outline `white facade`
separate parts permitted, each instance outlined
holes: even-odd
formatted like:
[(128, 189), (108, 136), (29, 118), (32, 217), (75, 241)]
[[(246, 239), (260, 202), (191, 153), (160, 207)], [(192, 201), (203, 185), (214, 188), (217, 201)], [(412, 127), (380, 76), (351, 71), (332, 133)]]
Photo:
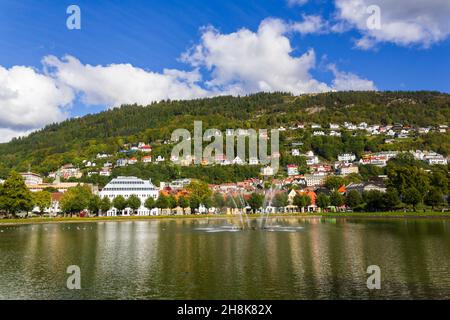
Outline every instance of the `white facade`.
[(287, 172), (288, 176), (298, 175), (299, 174), (298, 167), (297, 165), (287, 165)]
[(304, 176), (306, 183), (307, 186), (309, 187), (313, 187), (320, 186), (324, 185), (327, 175), (316, 175), (308, 174)]
[(338, 155), (338, 161), (347, 162), (355, 161), (356, 157), (354, 154), (348, 153), (344, 153), (346, 154), (342, 154)]
[(43, 179), (37, 174), (29, 172), (25, 173), (22, 173), (20, 174), (24, 179), (25, 180), (25, 184), (30, 185), (36, 185), (41, 184), (43, 183)]
[[(103, 188), (99, 194), (101, 198), (108, 197), (112, 201), (119, 196), (123, 196), (127, 200), (130, 196), (134, 195), (138, 197), (141, 201), (141, 207), (137, 211), (138, 215), (149, 215), (154, 212), (154, 210), (150, 211), (149, 209), (145, 208), (145, 201), (150, 197), (156, 200), (159, 196), (159, 189), (154, 186), (150, 181), (140, 179), (136, 177), (128, 177), (120, 176), (110, 181), (104, 188)], [(114, 208), (107, 212), (107, 216), (113, 216), (117, 215), (117, 210)], [(129, 209), (124, 211), (129, 212)]]

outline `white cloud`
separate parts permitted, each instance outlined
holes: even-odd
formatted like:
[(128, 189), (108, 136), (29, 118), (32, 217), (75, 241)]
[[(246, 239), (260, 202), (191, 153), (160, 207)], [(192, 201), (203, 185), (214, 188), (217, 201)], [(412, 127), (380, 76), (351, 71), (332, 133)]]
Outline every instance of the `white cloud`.
[(350, 90), (355, 91), (371, 91), (377, 89), (373, 81), (361, 78), (353, 73), (339, 71), (333, 63), (328, 66), (330, 72), (331, 70), (335, 77), (332, 82), (332, 86), (333, 90), (342, 91), (346, 91)]
[(81, 95), (82, 101), (87, 104), (102, 104), (113, 106), (130, 103), (146, 104), (165, 99), (188, 99), (206, 96), (207, 92), (196, 84), (202, 78), (196, 70), (189, 72), (167, 69), (162, 73), (151, 72), (128, 64), (113, 64), (106, 66), (99, 65), (95, 66), (82, 64), (79, 60), (71, 56), (67, 56), (60, 60), (53, 56), (48, 56), (43, 59), (44, 66), (48, 69), (49, 74), (59, 82), (71, 88)]
[(5, 129), (16, 130), (23, 132), (33, 128), (37, 128), (49, 123), (59, 121), (66, 117), (66, 112), (64, 107), (69, 105), (72, 101), (74, 96), (71, 90), (64, 86), (59, 86), (52, 78), (40, 73), (29, 67), (19, 66), (15, 66), (9, 69), (0, 66), (0, 105), (1, 111), (0, 124), (0, 128), (4, 129), (1, 133), (1, 140), (5, 140), (3, 136), (8, 135)]
[(309, 1), (307, 0), (287, 0), (288, 5), (291, 6), (301, 6), (307, 3)]
[[(378, 0), (375, 2), (371, 0), (335, 0), (335, 4), (337, 9), (336, 18), (349, 24), (361, 32), (362, 37), (356, 41), (356, 45), (360, 48), (365, 49), (371, 48), (381, 42), (388, 42), (403, 46), (416, 45), (424, 47), (428, 47), (447, 38), (450, 34), (450, 0), (398, 0), (394, 1), (390, 0)], [(368, 27), (367, 20), (374, 12), (367, 12), (367, 8), (375, 4), (380, 7), (381, 27), (378, 29)]]
[(6, 128), (0, 128), (0, 143), (8, 142), (14, 138), (23, 137), (28, 135), (29, 134), (35, 130), (26, 130), (26, 131), (10, 129)]
[(290, 27), (292, 30), (298, 32), (302, 34), (316, 34), (325, 33), (329, 31), (330, 29), (327, 22), (323, 20), (321, 16), (315, 15), (302, 15), (302, 22), (293, 23)]
[(290, 31), (290, 26), (278, 19), (265, 19), (260, 25), (256, 33), (244, 28), (231, 34), (222, 34), (211, 28), (204, 30), (200, 44), (182, 56), (182, 60), (196, 67), (204, 66), (211, 74), (211, 80), (205, 84), (214, 91), (234, 93), (246, 93), (260, 91), (287, 91), (297, 94), (308, 92), (322, 92), (330, 89), (326, 84), (315, 80), (311, 75), (309, 71), (315, 67), (315, 50), (310, 49), (298, 57), (292, 55), (293, 50), (285, 33)]

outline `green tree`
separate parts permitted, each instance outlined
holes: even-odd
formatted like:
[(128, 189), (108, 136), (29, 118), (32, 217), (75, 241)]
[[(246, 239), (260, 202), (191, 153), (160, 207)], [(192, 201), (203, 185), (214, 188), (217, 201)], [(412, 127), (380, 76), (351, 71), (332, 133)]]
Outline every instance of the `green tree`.
[(177, 201), (178, 206), (184, 209), (185, 208), (189, 207), (189, 202), (187, 198), (183, 196), (180, 196)]
[(424, 201), (425, 203), (426, 204), (432, 207), (432, 209), (433, 211), (435, 207), (443, 204), (444, 202), (444, 196), (440, 188), (436, 187), (433, 187), (427, 194), (425, 197)]
[(225, 205), (225, 200), (223, 194), (219, 192), (215, 192), (213, 195), (213, 205), (217, 208), (223, 208)]
[(39, 213), (42, 215), (45, 209), (49, 208), (51, 205), (51, 193), (50, 193), (46, 191), (41, 191), (33, 193), (33, 200), (34, 206), (38, 207), (39, 209)]
[(303, 209), (311, 204), (311, 198), (308, 196), (304, 194), (301, 194), (303, 195), (296, 194), (293, 199), (293, 204), (299, 208)]
[(247, 202), (248, 202), (248, 204), (251, 208), (253, 213), (255, 213), (258, 209), (262, 207), (264, 199), (264, 197), (262, 194), (256, 193), (255, 192), (251, 194)]
[(414, 187), (410, 187), (410, 188), (405, 189), (403, 196), (403, 202), (409, 205), (412, 205), (414, 210), (415, 212), (416, 210), (417, 205), (421, 203), (423, 198), (422, 197), (421, 193)]
[(156, 204), (154, 198), (150, 196), (150, 197), (147, 198), (144, 204), (145, 207), (150, 210), (154, 209), (156, 206)]
[(33, 198), (31, 193), (25, 184), (23, 177), (19, 174), (13, 171), (8, 178), (3, 184), (2, 192), (1, 196), (1, 200), (3, 204), (3, 209), (14, 216), (19, 212), (23, 211), (28, 212), (33, 209)]
[(365, 207), (367, 211), (378, 211), (382, 210), (385, 206), (384, 204), (383, 193), (377, 190), (371, 190), (363, 193), (363, 198), (365, 203)]
[(363, 202), (363, 200), (361, 194), (356, 190), (349, 190), (351, 191), (347, 192), (345, 199), (345, 204), (349, 207), (353, 209), (355, 209), (359, 207)]
[(430, 187), (430, 179), (428, 175), (422, 168), (409, 166), (398, 166), (394, 163), (395, 164), (389, 164), (388, 173), (388, 186), (397, 189), (401, 198), (406, 203), (404, 199), (407, 198), (411, 200), (413, 199), (408, 194), (410, 190), (415, 189), (414, 193), (418, 192), (420, 196), (419, 204), (427, 193)]
[(86, 209), (87, 209), (89, 203), (89, 199), (93, 196), (90, 187), (86, 186), (77, 185), (76, 187), (70, 188), (63, 195), (60, 202), (62, 211), (66, 213), (70, 213), (70, 215), (77, 214)]
[(192, 181), (186, 188), (190, 193), (190, 197), (194, 197), (198, 199), (200, 203), (204, 204), (208, 202), (208, 200), (206, 200), (211, 198), (212, 192), (209, 187), (207, 183), (202, 181)]
[(98, 214), (100, 209), (101, 199), (98, 195), (94, 195), (89, 199), (88, 204), (88, 208), (90, 212), (96, 214), (98, 217)]
[(287, 192), (280, 192), (275, 195), (272, 202), (272, 205), (277, 208), (284, 207), (286, 207), (288, 204), (288, 195), (285, 193)]
[(105, 196), (102, 200), (101, 198), (100, 207), (100, 209), (103, 215), (104, 212), (105, 213), (111, 209), (112, 205), (112, 204), (109, 198)]
[(330, 197), (327, 195), (323, 193), (322, 193), (317, 196), (317, 204), (321, 209), (325, 209), (329, 207), (330, 205)]
[(139, 209), (141, 205), (141, 200), (134, 194), (130, 196), (127, 201), (127, 207), (131, 208), (133, 212), (133, 214), (135, 214), (137, 209)]
[(169, 204), (168, 197), (162, 194), (160, 194), (155, 204), (157, 208), (161, 209), (165, 209), (169, 207)]
[(201, 203), (201, 202), (198, 196), (194, 194), (191, 194), (189, 197), (189, 206), (191, 209), (192, 214), (194, 211), (195, 213), (195, 209), (198, 209)]
[(401, 203), (400, 196), (399, 198), (398, 191), (394, 188), (387, 188), (386, 192), (383, 195), (383, 199), (384, 209), (389, 210), (394, 210), (398, 208)]
[(338, 190), (339, 188), (340, 187), (345, 184), (345, 182), (344, 178), (337, 176), (330, 176), (326, 179), (325, 184), (325, 185), (329, 190), (334, 191)]
[(177, 200), (174, 195), (169, 195), (167, 199), (168, 199), (168, 208), (173, 209), (177, 207)]
[(337, 191), (335, 191), (330, 194), (330, 202), (332, 206), (340, 207), (341, 206), (345, 204), (345, 199), (343, 195)]
[(122, 213), (125, 208), (127, 207), (127, 203), (126, 199), (122, 196), (118, 196), (114, 198), (112, 202), (114, 208), (118, 210), (118, 211)]

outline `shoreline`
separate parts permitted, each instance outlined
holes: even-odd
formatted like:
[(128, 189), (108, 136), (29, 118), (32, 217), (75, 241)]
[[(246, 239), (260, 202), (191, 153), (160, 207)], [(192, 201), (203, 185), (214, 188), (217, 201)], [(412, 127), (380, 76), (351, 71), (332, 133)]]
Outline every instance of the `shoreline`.
[[(0, 219), (0, 226), (39, 224), (70, 223), (116, 222), (145, 221), (157, 220), (155, 221), (170, 220), (208, 219), (235, 219), (241, 217), (238, 215), (227, 215), (176, 215), (154, 216), (121, 216), (107, 217), (103, 216), (97, 217), (60, 217), (56, 218), (42, 217), (26, 218), (4, 219)], [(325, 213), (321, 214), (316, 213), (312, 214), (298, 213), (280, 214), (270, 215), (270, 218), (300, 218), (315, 219), (319, 218), (342, 219), (346, 218), (369, 219), (380, 219), (384, 218), (389, 219), (450, 219), (450, 212), (409, 212), (405, 213), (393, 212), (375, 212), (361, 213), (357, 212), (347, 213)], [(249, 219), (257, 219), (262, 217), (259, 213), (252, 215), (247, 215)]]

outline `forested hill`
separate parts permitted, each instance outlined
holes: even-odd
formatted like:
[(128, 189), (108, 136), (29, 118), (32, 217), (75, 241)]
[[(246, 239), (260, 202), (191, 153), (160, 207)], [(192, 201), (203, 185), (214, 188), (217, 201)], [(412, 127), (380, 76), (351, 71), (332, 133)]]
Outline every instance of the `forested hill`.
[(193, 120), (203, 120), (203, 128), (216, 128), (222, 130), (229, 128), (269, 128), (303, 122), (313, 122), (321, 124), (350, 122), (357, 123), (364, 121), (368, 123), (391, 124), (398, 123), (425, 126), (448, 124), (450, 117), (450, 95), (437, 92), (419, 91), (421, 92), (342, 92), (295, 96), (284, 93), (261, 93), (243, 97), (233, 97), (229, 96), (183, 101), (164, 101), (146, 106), (128, 105), (80, 118), (67, 120), (61, 123), (50, 125), (24, 138), (14, 140), (5, 144), (0, 144), (0, 171), (12, 168), (23, 170), (27, 168), (28, 164), (48, 167), (49, 171), (60, 164), (72, 161), (74, 157), (82, 155), (88, 157), (100, 152), (115, 153), (124, 143), (142, 141), (153, 143), (162, 139), (168, 139), (175, 128), (193, 128)]

